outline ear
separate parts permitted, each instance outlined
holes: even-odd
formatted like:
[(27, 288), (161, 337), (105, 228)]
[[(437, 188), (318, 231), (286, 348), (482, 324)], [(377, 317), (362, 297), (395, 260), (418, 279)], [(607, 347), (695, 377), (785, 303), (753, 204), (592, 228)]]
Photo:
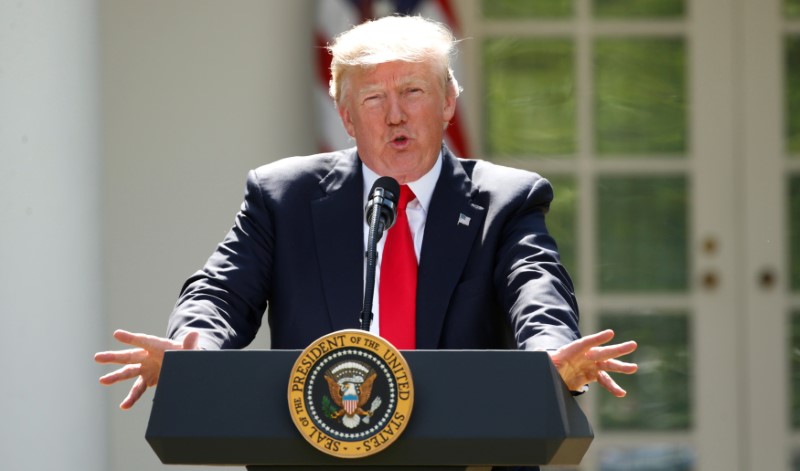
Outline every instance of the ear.
[(455, 113), (457, 98), (454, 94), (448, 91), (445, 96), (443, 111), (444, 124), (445, 126), (454, 118)]
[(337, 106), (337, 110), (344, 127), (349, 136), (355, 138), (355, 128), (349, 108), (343, 103), (341, 103)]

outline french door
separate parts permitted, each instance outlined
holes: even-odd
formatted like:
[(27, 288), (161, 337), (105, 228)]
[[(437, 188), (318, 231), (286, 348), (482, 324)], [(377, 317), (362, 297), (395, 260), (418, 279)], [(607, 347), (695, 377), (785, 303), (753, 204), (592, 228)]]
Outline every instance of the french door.
[(457, 2), (466, 40), (459, 60), (466, 73), (463, 105), (477, 154), (487, 159), (537, 171), (553, 181), (557, 197), (547, 221), (577, 286), (584, 332), (613, 327), (621, 340), (633, 338), (639, 341), (637, 376), (617, 378), (630, 394), (620, 401), (597, 389), (579, 399), (596, 427), (596, 437), (581, 470), (800, 470), (800, 0), (465, 0)]

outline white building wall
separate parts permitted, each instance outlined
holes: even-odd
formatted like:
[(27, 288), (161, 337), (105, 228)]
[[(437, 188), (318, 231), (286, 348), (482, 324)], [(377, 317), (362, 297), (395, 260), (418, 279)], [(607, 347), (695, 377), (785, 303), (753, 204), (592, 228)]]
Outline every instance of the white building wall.
[[(164, 335), (167, 319), (183, 281), (202, 265), (228, 230), (242, 200), (247, 170), (277, 158), (315, 152), (312, 108), (313, 73), (312, 1), (212, 0), (103, 0), (100, 4), (104, 146), (103, 195), (104, 265), (107, 325), (102, 349), (119, 346), (110, 336), (114, 328)], [(110, 469), (116, 471), (165, 469), (143, 438), (152, 400), (152, 390), (129, 412), (116, 408), (130, 386), (125, 385), (102, 391), (109, 399)], [(261, 335), (253, 347), (266, 347), (266, 335)]]
[[(312, 76), (312, 1), (114, 0), (27, 1), (0, 0), (0, 316), (2, 323), (0, 398), (0, 468), (19, 470), (55, 469), (88, 471), (165, 469), (144, 440), (152, 391), (130, 412), (117, 409), (129, 386), (103, 388), (96, 379), (111, 368), (94, 364), (92, 357), (95, 351), (118, 347), (110, 336), (116, 327), (162, 335), (181, 282), (200, 266), (228, 229), (241, 201), (247, 169), (284, 156), (315, 151), (311, 100)], [(266, 334), (254, 346), (267, 347)]]
[(107, 439), (105, 419), (105, 394), (97, 384), (97, 369), (91, 360), (106, 327), (102, 307), (100, 195), (99, 182), (101, 172), (97, 64), (97, 8), (95, 0), (47, 1), (31, 2), (0, 0), (0, 316), (2, 328), (0, 355), (0, 468), (11, 470), (107, 470)]

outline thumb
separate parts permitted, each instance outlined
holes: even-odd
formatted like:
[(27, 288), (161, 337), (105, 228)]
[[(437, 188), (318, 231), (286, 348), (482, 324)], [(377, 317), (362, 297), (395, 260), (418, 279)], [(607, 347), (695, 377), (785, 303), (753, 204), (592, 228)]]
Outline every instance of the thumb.
[(193, 350), (198, 349), (199, 337), (199, 332), (195, 331), (190, 331), (183, 339), (183, 344), (182, 348), (185, 350)]

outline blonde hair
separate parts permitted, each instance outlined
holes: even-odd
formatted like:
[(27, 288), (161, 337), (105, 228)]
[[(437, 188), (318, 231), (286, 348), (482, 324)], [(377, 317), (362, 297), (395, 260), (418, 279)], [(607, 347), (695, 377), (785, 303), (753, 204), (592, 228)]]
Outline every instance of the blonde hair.
[(328, 48), (332, 56), (329, 93), (338, 106), (343, 97), (347, 72), (355, 68), (368, 68), (379, 64), (396, 61), (409, 62), (423, 62), (430, 61), (441, 69), (446, 91), (457, 97), (461, 91), (450, 66), (451, 60), (455, 55), (457, 42), (451, 31), (444, 24), (418, 16), (389, 16), (369, 21), (353, 27), (337, 36)]

